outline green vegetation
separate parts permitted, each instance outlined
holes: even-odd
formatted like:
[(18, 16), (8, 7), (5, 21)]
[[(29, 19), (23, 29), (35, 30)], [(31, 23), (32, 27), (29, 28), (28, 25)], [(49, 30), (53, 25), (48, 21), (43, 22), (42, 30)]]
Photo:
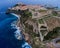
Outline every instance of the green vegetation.
[(59, 14), (55, 11), (53, 11), (52, 14), (53, 16), (57, 16)]
[(49, 14), (47, 15), (45, 15), (43, 19), (46, 21), (51, 18), (55, 18), (51, 16), (53, 15)]
[(40, 24), (43, 24), (44, 23), (43, 19), (40, 19), (38, 20)]
[(57, 27), (55, 28), (47, 34), (48, 35), (44, 37), (44, 40), (51, 40), (59, 36), (60, 36), (60, 27)]
[(31, 36), (34, 37), (32, 38), (39, 37), (39, 34), (37, 34), (33, 32), (31, 32)]
[(24, 14), (26, 16), (32, 16), (32, 13), (28, 11), (25, 11)]
[(41, 12), (47, 12), (47, 10), (45, 10), (40, 9), (40, 10), (37, 11)]
[(32, 9), (32, 11), (35, 11), (35, 9)]

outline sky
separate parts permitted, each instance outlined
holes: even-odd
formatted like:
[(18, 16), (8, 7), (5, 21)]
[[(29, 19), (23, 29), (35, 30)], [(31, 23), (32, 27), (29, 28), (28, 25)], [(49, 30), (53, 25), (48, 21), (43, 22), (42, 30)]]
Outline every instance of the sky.
[(60, 0), (0, 0), (0, 10), (6, 7), (9, 7), (15, 5), (17, 3), (21, 2), (27, 4), (35, 4), (48, 5), (56, 6), (60, 7)]
[(38, 2), (50, 3), (59, 3), (60, 1), (60, 0), (1, 0), (0, 3), (3, 3), (12, 2), (10, 3), (15, 2), (21, 2), (32, 3), (32, 2), (35, 3), (33, 2), (40, 3)]

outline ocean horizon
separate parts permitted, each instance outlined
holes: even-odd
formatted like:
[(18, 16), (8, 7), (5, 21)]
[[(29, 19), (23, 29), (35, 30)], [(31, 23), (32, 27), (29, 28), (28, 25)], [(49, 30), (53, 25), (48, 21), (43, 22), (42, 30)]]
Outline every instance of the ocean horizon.
[(56, 7), (56, 6), (60, 8), (60, 0), (37, 0), (39, 1), (35, 0), (1, 0), (0, 3), (0, 12), (4, 12), (5, 11), (10, 7), (11, 7), (16, 4), (18, 3), (22, 3), (21, 2), (25, 4), (33, 4), (36, 5), (34, 4), (43, 5), (51, 5), (55, 7)]

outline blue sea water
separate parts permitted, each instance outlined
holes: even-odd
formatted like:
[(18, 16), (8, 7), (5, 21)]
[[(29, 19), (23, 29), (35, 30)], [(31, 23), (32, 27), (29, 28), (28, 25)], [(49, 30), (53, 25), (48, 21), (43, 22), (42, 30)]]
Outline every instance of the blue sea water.
[[(11, 24), (13, 21), (17, 21), (19, 19), (17, 17), (11, 14), (7, 14), (9, 15), (5, 14), (6, 10), (10, 7), (14, 7), (12, 6), (15, 5), (17, 3), (22, 2), (26, 4), (39, 4), (44, 5), (48, 4), (46, 5), (58, 6), (60, 9), (60, 0), (37, 0), (39, 1), (35, 0), (0, 0), (0, 48), (22, 48), (22, 46), (25, 42), (25, 40), (24, 39), (20, 41), (15, 38), (14, 33), (17, 29), (13, 29), (11, 26)], [(28, 48), (28, 47), (27, 46), (27, 48)]]
[[(31, 48), (31, 46), (24, 40), (23, 35), (21, 32), (20, 33), (18, 32), (18, 29), (17, 29), (18, 27), (16, 27), (16, 25), (11, 26), (13, 22), (14, 22), (18, 20), (18, 17), (15, 15), (14, 14), (5, 14), (6, 11), (9, 7), (11, 7), (17, 3), (15, 2), (13, 4), (10, 4), (12, 1), (10, 0), (10, 3), (9, 2), (7, 2), (8, 0), (7, 1), (2, 1), (0, 2), (0, 48), (24, 48), (25, 47), (25, 48)], [(22, 39), (21, 40), (18, 40), (16, 36), (21, 36)], [(17, 33), (19, 33), (17, 34)], [(7, 3), (6, 2), (7, 2)], [(14, 28), (15, 27), (15, 28)]]
[[(15, 22), (18, 20), (18, 17), (16, 17), (17, 16), (11, 13), (11, 14), (0, 13), (0, 48), (24, 48), (24, 47), (27, 48), (28, 47), (28, 48), (31, 48), (31, 46), (24, 40), (24, 37), (23, 34), (21, 32), (18, 28), (20, 28), (16, 26)], [(17, 36), (22, 36), (20, 37), (20, 41)], [(12, 24), (14, 24), (12, 25)], [(25, 46), (26, 46), (26, 47)]]

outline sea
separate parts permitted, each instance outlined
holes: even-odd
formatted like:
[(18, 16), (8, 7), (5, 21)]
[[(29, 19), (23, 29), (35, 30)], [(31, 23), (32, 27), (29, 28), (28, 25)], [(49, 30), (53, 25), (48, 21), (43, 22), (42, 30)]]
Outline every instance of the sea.
[[(50, 5), (56, 7), (56, 5), (59, 9), (60, 7), (60, 0), (0, 0), (0, 48), (23, 48), (21, 47), (25, 42), (24, 37), (23, 39), (19, 41), (16, 36), (16, 32), (20, 32), (18, 30), (18, 26), (17, 28), (15, 24), (14, 23), (13, 27), (11, 26), (13, 22), (18, 20), (18, 17), (14, 14), (8, 14), (8, 15), (4, 13), (6, 12), (8, 8), (12, 7), (16, 4), (19, 3), (23, 2), (22, 3), (26, 4), (30, 4), (35, 5), (35, 4), (40, 5), (44, 5), (42, 6), (46, 5)], [(22, 36), (21, 33), (19, 34), (23, 37), (23, 33)], [(29, 47), (28, 46), (28, 48), (29, 48)]]

